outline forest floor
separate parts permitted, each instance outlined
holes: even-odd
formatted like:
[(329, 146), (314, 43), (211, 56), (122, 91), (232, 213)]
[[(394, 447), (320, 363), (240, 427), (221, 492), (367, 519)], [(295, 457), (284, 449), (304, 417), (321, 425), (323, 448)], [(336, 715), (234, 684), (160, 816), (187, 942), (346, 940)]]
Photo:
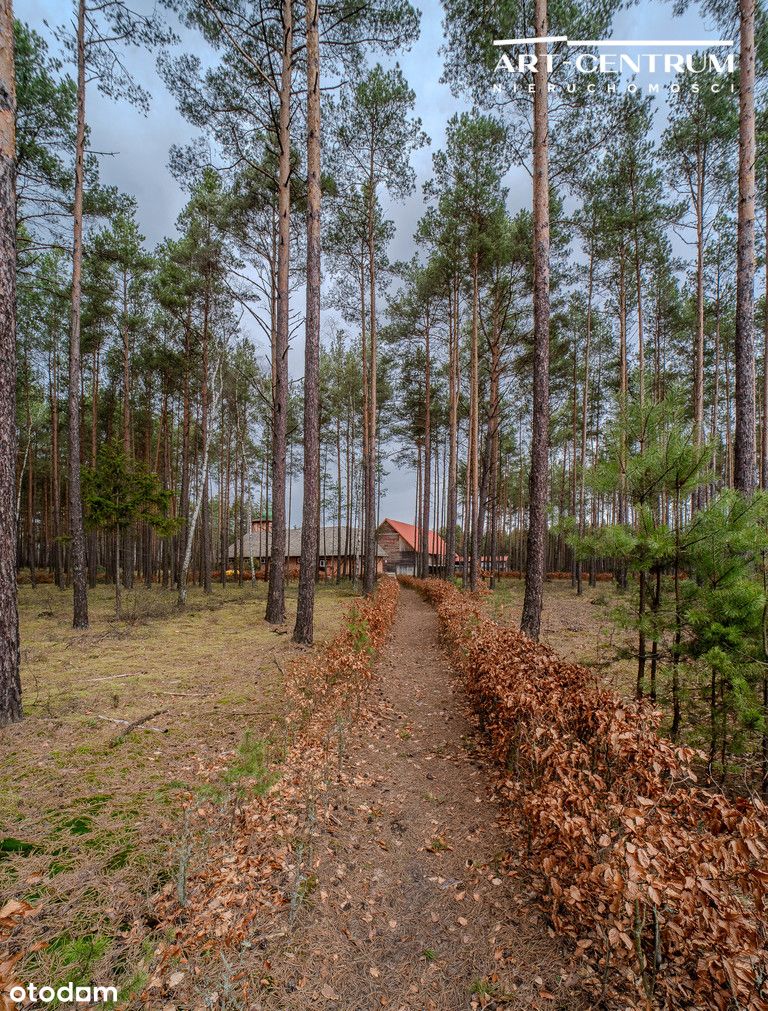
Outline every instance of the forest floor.
[[(566, 660), (583, 665), (595, 671), (604, 683), (627, 697), (635, 697), (635, 662), (619, 655), (621, 650), (636, 648), (632, 634), (617, 628), (612, 619), (612, 613), (622, 601), (613, 583), (601, 582), (592, 588), (585, 584), (581, 597), (577, 595), (569, 580), (549, 580), (545, 585), (540, 639)], [(523, 579), (502, 579), (487, 600), (489, 614), (499, 623), (520, 626), (525, 585)]]
[[(71, 628), (71, 594), (48, 585), (20, 587), (21, 654), (25, 721), (0, 735), (0, 897), (26, 899), (40, 910), (23, 925), (19, 945), (47, 944), (22, 962), (23, 977), (39, 984), (123, 980), (123, 997), (140, 991), (146, 979), (137, 968), (152, 946), (142, 953), (130, 949), (128, 935), (152, 932), (152, 897), (178, 867), (183, 831), (183, 798), (202, 788), (201, 769), (229, 762), (227, 789), (264, 759), (267, 736), (284, 709), (282, 670), (301, 649), (291, 643), (296, 587), (288, 588), (288, 624), (278, 631), (264, 623), (265, 583), (216, 589), (209, 598), (193, 588), (186, 611), (176, 609), (175, 594), (156, 588), (125, 592), (124, 621), (115, 622), (112, 589), (102, 585), (90, 594), (91, 627), (85, 632)], [(354, 590), (321, 585), (316, 608), (316, 639), (321, 643), (335, 633)], [(119, 737), (133, 721), (156, 714), (127, 736)]]
[[(637, 656), (637, 633), (613, 621), (613, 614), (637, 607), (631, 592), (622, 594), (612, 582), (600, 582), (593, 589), (585, 584), (581, 597), (577, 595), (569, 580), (550, 580), (545, 585), (541, 633), (541, 641), (555, 650), (563, 658), (586, 667), (605, 685), (629, 700), (636, 698)], [(711, 723), (709, 703), (709, 670), (685, 661), (679, 668), (682, 709), (680, 743), (707, 752)], [(756, 730), (742, 739), (743, 757), (738, 762), (732, 757), (727, 778), (716, 768), (713, 782), (723, 791), (749, 795), (758, 781), (761, 743), (760, 732)], [(517, 579), (499, 580), (495, 590), (485, 598), (485, 606), (495, 621), (519, 627), (524, 594), (524, 581)], [(673, 708), (671, 669), (666, 653), (659, 666), (656, 707), (662, 712), (660, 733), (670, 734)], [(710, 776), (703, 758), (696, 764), (703, 778)]]
[(471, 1008), (580, 1009), (576, 968), (543, 922), (516, 868), (503, 827), (504, 809), (493, 793), (494, 773), (484, 757), (483, 747), (460, 684), (439, 641), (437, 614), (414, 591), (403, 588), (391, 637), (380, 657), (365, 717), (349, 733), (344, 764), (347, 771), (335, 802), (335, 822), (322, 831), (316, 844), (320, 857), (314, 887), (285, 943), (267, 950), (272, 992), (250, 1007), (294, 1011), (337, 1008), (346, 1011), (369, 1011), (383, 1007), (399, 1011), (460, 1011)]
[[(20, 589), (26, 720), (0, 737), (0, 764), (6, 772), (0, 794), (0, 892), (40, 906), (14, 936), (16, 945), (47, 944), (24, 959), (20, 976), (33, 983), (121, 983), (121, 1005), (139, 1008), (159, 933), (154, 901), (162, 886), (174, 881), (185, 856), (184, 802), (204, 801), (213, 784), (223, 794), (269, 778), (274, 736), (284, 713), (284, 671), (299, 649), (289, 642), (296, 588), (289, 589), (289, 624), (277, 632), (263, 623), (264, 584), (203, 595), (195, 591), (184, 614), (177, 611), (171, 594), (140, 589), (125, 596), (126, 621), (115, 622), (110, 588), (101, 587), (91, 595), (92, 627), (85, 633), (70, 628), (70, 596), (48, 586)], [(318, 828), (316, 873), (307, 884), (294, 922), (276, 930), (246, 958), (257, 988), (248, 1010), (461, 1011), (474, 1008), (580, 1010), (578, 967), (547, 926), (504, 831), (504, 819), (514, 815), (493, 795), (494, 774), (459, 681), (440, 643), (435, 611), (414, 592), (403, 588), (391, 637), (382, 651), (361, 720), (345, 732), (344, 768), (332, 819)], [(600, 664), (611, 599), (599, 588), (577, 601), (570, 588), (548, 583), (543, 639), (571, 658)], [(318, 642), (329, 639), (354, 591), (324, 585), (317, 596)], [(522, 586), (505, 584), (487, 603), (500, 621), (516, 620)], [(220, 984), (214, 975), (204, 977), (207, 992), (198, 1007), (244, 1008), (241, 1003), (209, 1003)], [(147, 722), (121, 738), (132, 721), (155, 713)], [(165, 1011), (198, 1006), (172, 1001), (163, 1003)], [(210, 784), (211, 768), (224, 770), (221, 782)]]

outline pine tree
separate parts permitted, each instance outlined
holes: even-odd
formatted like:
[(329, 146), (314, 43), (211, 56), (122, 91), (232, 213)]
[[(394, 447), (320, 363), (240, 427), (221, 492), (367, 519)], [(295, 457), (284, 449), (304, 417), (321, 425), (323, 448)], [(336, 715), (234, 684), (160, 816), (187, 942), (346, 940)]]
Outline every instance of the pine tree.
[(0, 134), (0, 630), (0, 727), (22, 719), (21, 687), (19, 669), (19, 636), (15, 563), (16, 521), (15, 487), (17, 442), (16, 416), (16, 220), (15, 79), (12, 12), (10, 0), (0, 2)]
[(338, 112), (338, 143), (345, 154), (346, 168), (351, 177), (351, 185), (359, 187), (365, 209), (365, 237), (368, 310), (368, 342), (367, 371), (369, 382), (367, 394), (369, 412), (366, 429), (367, 451), (364, 463), (365, 481), (365, 524), (364, 591), (371, 594), (375, 581), (377, 438), (377, 325), (377, 213), (379, 189), (384, 188), (394, 199), (404, 199), (414, 188), (414, 174), (410, 164), (410, 154), (428, 141), (419, 120), (412, 115), (415, 98), (399, 67), (387, 71), (377, 64), (342, 98)]
[(89, 6), (88, 0), (78, 0), (76, 37), (73, 45), (77, 70), (77, 114), (75, 144), (71, 319), (69, 358), (68, 441), (68, 492), (70, 539), (70, 565), (73, 590), (73, 625), (80, 628), (89, 627), (88, 611), (86, 551), (80, 478), (81, 456), (80, 438), (81, 374), (81, 311), (85, 174), (86, 107), (86, 83), (88, 75), (97, 81), (99, 89), (111, 98), (120, 95), (146, 109), (149, 96), (132, 78), (117, 54), (121, 45), (153, 46), (171, 41), (175, 36), (161, 24), (155, 15), (136, 14), (123, 0), (114, 0), (110, 4)]
[(296, 619), (293, 636), (294, 642), (310, 644), (314, 636), (314, 598), (319, 546), (320, 478), (320, 407), (319, 398), (321, 270), (321, 170), (320, 27), (320, 8), (318, 0), (309, 0), (306, 13), (307, 75), (307, 240), (304, 395), (304, 455), (301, 560)]

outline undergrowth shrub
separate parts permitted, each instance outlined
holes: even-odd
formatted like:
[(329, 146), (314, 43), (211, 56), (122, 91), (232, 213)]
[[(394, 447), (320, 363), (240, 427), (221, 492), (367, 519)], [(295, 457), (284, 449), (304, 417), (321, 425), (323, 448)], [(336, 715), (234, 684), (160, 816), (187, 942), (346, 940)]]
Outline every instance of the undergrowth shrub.
[(764, 803), (726, 796), (698, 787), (692, 768), (695, 751), (675, 746), (657, 734), (661, 713), (626, 700), (596, 682), (586, 669), (561, 660), (552, 650), (492, 621), (477, 601), (438, 580), (403, 580), (436, 605), (444, 636), (501, 768), (501, 788), (510, 805), (509, 827), (537, 884), (555, 929), (572, 938), (588, 962), (587, 984), (597, 1000), (618, 999), (618, 1006), (648, 1009), (765, 1009), (768, 1005), (768, 903), (768, 825)]

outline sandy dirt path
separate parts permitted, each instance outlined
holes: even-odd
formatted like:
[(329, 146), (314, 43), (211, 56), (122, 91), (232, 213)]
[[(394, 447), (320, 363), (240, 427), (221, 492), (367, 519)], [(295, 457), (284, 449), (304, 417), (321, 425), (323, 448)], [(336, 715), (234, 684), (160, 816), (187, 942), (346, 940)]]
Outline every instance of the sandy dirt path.
[(345, 759), (349, 779), (337, 797), (335, 824), (315, 839), (321, 862), (309, 901), (298, 917), (290, 944), (272, 964), (279, 1002), (264, 1007), (369, 1010), (386, 1007), (411, 1011), (455, 1011), (470, 1008), (582, 1008), (564, 952), (526, 902), (521, 885), (501, 869), (508, 846), (497, 822), (500, 810), (490, 791), (492, 782), (457, 679), (439, 641), (436, 614), (415, 592), (403, 589), (391, 639), (380, 659), (370, 718), (349, 731)]

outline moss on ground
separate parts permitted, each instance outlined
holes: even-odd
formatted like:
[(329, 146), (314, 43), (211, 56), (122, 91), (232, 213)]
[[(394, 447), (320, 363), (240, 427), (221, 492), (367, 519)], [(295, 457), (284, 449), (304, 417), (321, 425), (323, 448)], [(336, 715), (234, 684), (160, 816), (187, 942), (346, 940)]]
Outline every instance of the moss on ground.
[[(209, 598), (192, 588), (187, 609), (180, 613), (173, 593), (161, 589), (125, 591), (125, 621), (114, 621), (112, 587), (100, 586), (90, 594), (91, 627), (85, 632), (71, 628), (71, 595), (48, 585), (20, 588), (22, 667), (25, 721), (0, 735), (0, 894), (28, 899), (40, 910), (25, 922), (13, 941), (21, 951), (43, 944), (19, 963), (22, 980), (58, 986), (68, 981), (120, 986), (120, 1006), (137, 999), (145, 983), (144, 968), (152, 949), (153, 897), (166, 882), (175, 882), (184, 847), (183, 801), (212, 789), (221, 800), (231, 793), (251, 795), (266, 791), (277, 777), (271, 757), (271, 728), (279, 725), (285, 703), (281, 674), (298, 650), (289, 640), (295, 609), (295, 586), (288, 588), (288, 625), (276, 630), (263, 621), (266, 587), (217, 587)], [(336, 633), (353, 590), (331, 585), (319, 587), (316, 610), (318, 645)], [(159, 714), (123, 737), (127, 725), (150, 713)], [(209, 766), (222, 770), (207, 787)]]

